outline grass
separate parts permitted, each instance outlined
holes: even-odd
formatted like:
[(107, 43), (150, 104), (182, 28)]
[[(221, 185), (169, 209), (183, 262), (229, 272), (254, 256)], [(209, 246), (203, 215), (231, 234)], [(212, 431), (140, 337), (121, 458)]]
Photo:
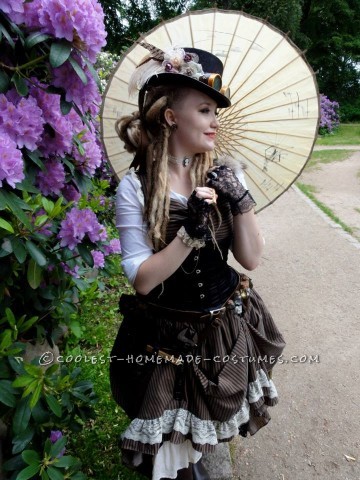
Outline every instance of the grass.
[(354, 234), (354, 230), (339, 219), (332, 210), (316, 198), (315, 194), (317, 189), (313, 186), (297, 182), (296, 184), (299, 189), (316, 205), (333, 221), (339, 225), (345, 231), (350, 234)]
[(326, 145), (360, 145), (360, 124), (341, 124), (336, 131), (332, 134), (319, 137), (316, 143), (317, 146)]
[(327, 150), (313, 151), (310, 159), (305, 168), (309, 168), (317, 166), (319, 164), (326, 164), (338, 161), (343, 161), (350, 157), (353, 151), (349, 150), (344, 150), (338, 149), (340, 150)]
[(109, 381), (109, 362), (107, 358), (109, 355), (118, 330), (121, 318), (118, 312), (118, 303), (121, 292), (127, 292), (131, 290), (119, 268), (119, 272), (107, 280), (105, 290), (97, 293), (95, 298), (88, 298), (83, 301), (78, 319), (83, 329), (83, 338), (80, 343), (67, 353), (82, 355), (83, 361), (76, 366), (81, 366), (83, 373), (83, 377), (92, 381), (98, 398), (95, 408), (95, 418), (87, 422), (82, 431), (71, 435), (70, 442), (71, 453), (82, 461), (84, 471), (90, 479), (103, 480), (144, 480), (142, 476), (130, 471), (121, 465), (118, 443), (119, 436), (129, 423), (128, 418), (112, 398)]

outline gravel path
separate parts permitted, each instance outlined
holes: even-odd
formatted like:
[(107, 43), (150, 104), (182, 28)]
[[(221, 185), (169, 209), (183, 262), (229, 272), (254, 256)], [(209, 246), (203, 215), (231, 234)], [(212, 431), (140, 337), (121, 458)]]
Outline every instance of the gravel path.
[[(287, 341), (282, 363), (274, 370), (274, 380), (280, 395), (280, 404), (271, 410), (273, 421), (253, 437), (235, 439), (230, 446), (233, 461), (234, 479), (243, 480), (360, 480), (360, 385), (359, 378), (360, 298), (359, 291), (360, 263), (360, 243), (333, 224), (296, 188), (292, 188), (258, 216), (266, 241), (265, 251), (261, 265), (253, 272), (249, 273), (277, 322)], [(353, 206), (346, 195), (352, 191), (358, 201), (360, 178), (355, 182), (348, 175), (348, 163), (360, 171), (360, 157), (358, 153), (347, 161), (325, 165), (300, 180), (318, 187), (325, 204), (333, 199), (332, 209), (347, 223), (343, 212)], [(359, 227), (360, 212), (356, 220)]]

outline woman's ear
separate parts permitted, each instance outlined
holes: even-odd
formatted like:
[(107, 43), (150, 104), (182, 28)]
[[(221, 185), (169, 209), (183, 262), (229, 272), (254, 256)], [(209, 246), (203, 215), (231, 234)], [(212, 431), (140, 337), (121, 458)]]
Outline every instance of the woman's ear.
[(164, 116), (165, 120), (169, 126), (170, 127), (174, 124), (176, 123), (175, 118), (174, 112), (171, 108), (167, 108), (164, 113)]

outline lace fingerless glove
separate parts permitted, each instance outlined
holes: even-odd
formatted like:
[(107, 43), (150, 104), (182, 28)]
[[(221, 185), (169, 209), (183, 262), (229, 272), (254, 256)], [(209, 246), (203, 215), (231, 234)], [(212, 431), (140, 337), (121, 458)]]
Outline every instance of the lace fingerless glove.
[(232, 169), (224, 165), (222, 165), (213, 169), (207, 173), (208, 178), (207, 185), (216, 190), (219, 196), (222, 196), (229, 202), (232, 214), (236, 215), (245, 213), (251, 210), (256, 204), (256, 203), (250, 193), (241, 183)]
[(188, 247), (199, 248), (205, 246), (205, 242), (211, 238), (209, 227), (209, 223), (211, 207), (209, 203), (204, 200), (196, 196), (195, 190), (188, 199), (188, 217), (184, 224), (177, 233), (177, 235)]

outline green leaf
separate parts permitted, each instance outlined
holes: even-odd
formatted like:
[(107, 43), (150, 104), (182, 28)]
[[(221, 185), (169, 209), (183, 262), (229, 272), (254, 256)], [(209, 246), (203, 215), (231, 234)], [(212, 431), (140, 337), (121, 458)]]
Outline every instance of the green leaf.
[(43, 471), (42, 471), (40, 475), (41, 475), (41, 480), (50, 480), (48, 475), (45, 470)]
[(30, 465), (21, 471), (17, 476), (15, 480), (27, 480), (33, 478), (40, 470), (40, 464), (33, 464), (31, 465)]
[[(32, 439), (34, 435), (35, 431), (33, 428), (28, 427), (25, 431), (20, 434), (15, 436), (13, 439), (13, 446), (12, 453), (15, 454), (23, 451), (25, 447), (29, 444)], [(37, 455), (37, 460), (39, 461), (40, 460), (38, 454), (33, 451), (29, 450), (24, 452), (23, 453), (23, 457), (27, 464), (29, 464), (34, 463), (34, 459), (30, 461), (29, 461), (24, 457), (24, 453), (27, 452), (31, 452)]]
[(42, 268), (38, 266), (38, 264), (32, 259), (30, 259), (28, 266), (27, 275), (27, 279), (30, 286), (34, 290), (38, 288), (41, 282), (42, 278)]
[(52, 395), (46, 395), (45, 398), (48, 405), (51, 410), (56, 416), (60, 418), (62, 415), (62, 409), (60, 404), (56, 398)]
[(26, 156), (30, 158), (41, 170), (44, 170), (45, 168), (43, 161), (40, 158), (40, 152), (36, 151), (38, 150), (32, 151), (26, 150)]
[(21, 264), (25, 261), (27, 254), (23, 241), (17, 237), (11, 237), (11, 242), (14, 254), (19, 263)]
[(27, 250), (35, 262), (41, 267), (45, 266), (47, 262), (47, 260), (41, 249), (31, 241), (27, 240), (25, 245)]
[(0, 70), (0, 93), (4, 93), (8, 90), (10, 83), (9, 77), (8, 76), (4, 70)]
[(74, 58), (70, 57), (69, 56), (69, 61), (74, 70), (77, 74), (85, 86), (88, 82), (87, 76), (79, 64)]
[(73, 320), (69, 323), (69, 327), (71, 331), (77, 338), (81, 338), (83, 333), (81, 326), (79, 322), (75, 320)]
[(72, 44), (66, 40), (60, 40), (60, 41), (52, 43), (50, 50), (50, 63), (53, 68), (56, 68), (62, 65), (69, 58), (72, 48)]
[(94, 260), (91, 253), (89, 248), (86, 245), (82, 244), (78, 244), (77, 248), (80, 255), (84, 262), (91, 267), (93, 267), (94, 264)]
[(31, 411), (29, 407), (29, 398), (22, 398), (18, 403), (13, 419), (13, 431), (17, 434), (21, 433), (27, 428), (31, 414)]
[(24, 450), (26, 451), (22, 452), (22, 457), (27, 464), (29, 465), (33, 463), (40, 462), (40, 458), (39, 453), (33, 450)]
[(15, 44), (11, 37), (11, 35), (9, 33), (1, 23), (0, 24), (0, 31), (5, 37), (12, 48), (15, 49)]
[(24, 460), (23, 460), (21, 455), (17, 455), (8, 460), (2, 465), (4, 470), (7, 471), (18, 470), (22, 469), (25, 465)]
[(1, 218), (0, 219), (0, 228), (1, 228), (11, 233), (14, 233), (14, 230), (11, 224), (5, 220)]
[(28, 217), (23, 210), (31, 210), (31, 207), (28, 205), (16, 195), (12, 192), (7, 192), (3, 191), (2, 195), (6, 202), (7, 206), (18, 219), (30, 230), (32, 227)]
[(14, 328), (16, 324), (16, 320), (14, 315), (11, 309), (10, 308), (6, 308), (5, 311), (6, 317), (10, 326), (13, 328)]
[(70, 456), (63, 456), (57, 460), (55, 464), (57, 467), (64, 468), (64, 467), (67, 468), (71, 467), (80, 463), (78, 459), (74, 457)]
[(0, 351), (6, 350), (13, 343), (12, 336), (12, 330), (8, 329), (7, 329), (1, 333), (0, 338)]
[(22, 376), (18, 376), (12, 383), (13, 387), (19, 388), (24, 387), (30, 384), (34, 379), (32, 376), (28, 375), (20, 375)]
[(16, 407), (17, 397), (15, 396), (16, 392), (15, 388), (12, 385), (12, 381), (10, 380), (1, 380), (0, 383), (0, 402), (10, 407)]
[(58, 456), (61, 453), (65, 446), (67, 441), (67, 437), (64, 436), (60, 438), (51, 446), (50, 450), (50, 454), (52, 458), (54, 458)]
[(40, 396), (42, 392), (43, 386), (42, 382), (39, 383), (38, 382), (31, 397), (30, 404), (29, 403), (30, 409), (33, 409), (38, 402), (40, 398)]
[(14, 84), (19, 95), (24, 96), (26, 96), (27, 95), (29, 90), (27, 84), (25, 80), (20, 74), (16, 72), (13, 76), (11, 80)]
[(77, 472), (69, 478), (71, 478), (71, 480), (85, 480), (87, 479), (86, 475), (82, 472)]
[(100, 79), (96, 70), (91, 63), (86, 57), (82, 55), (82, 57), (88, 68), (96, 83), (99, 89), (100, 87), (101, 89), (101, 84)]
[(72, 102), (69, 102), (64, 99), (66, 98), (61, 97), (60, 102), (60, 107), (62, 115), (66, 115), (71, 111), (72, 107)]
[(46, 198), (44, 197), (42, 197), (41, 202), (42, 200), (42, 204), (47, 214), (50, 215), (54, 207), (54, 203)]
[(16, 188), (19, 190), (24, 191), (31, 193), (40, 193), (39, 189), (35, 187), (31, 180), (28, 178), (26, 178), (20, 182), (16, 184)]
[(51, 480), (64, 480), (64, 476), (63, 473), (52, 466), (49, 466), (46, 471), (50, 479)]
[(36, 45), (49, 39), (50, 38), (52, 38), (51, 35), (46, 34), (39, 32), (34, 32), (26, 38), (24, 46), (29, 49)]
[(20, 329), (21, 333), (23, 333), (30, 329), (33, 325), (34, 324), (37, 322), (39, 317), (37, 316), (33, 316), (35, 317), (31, 317), (31, 318), (24, 322)]

